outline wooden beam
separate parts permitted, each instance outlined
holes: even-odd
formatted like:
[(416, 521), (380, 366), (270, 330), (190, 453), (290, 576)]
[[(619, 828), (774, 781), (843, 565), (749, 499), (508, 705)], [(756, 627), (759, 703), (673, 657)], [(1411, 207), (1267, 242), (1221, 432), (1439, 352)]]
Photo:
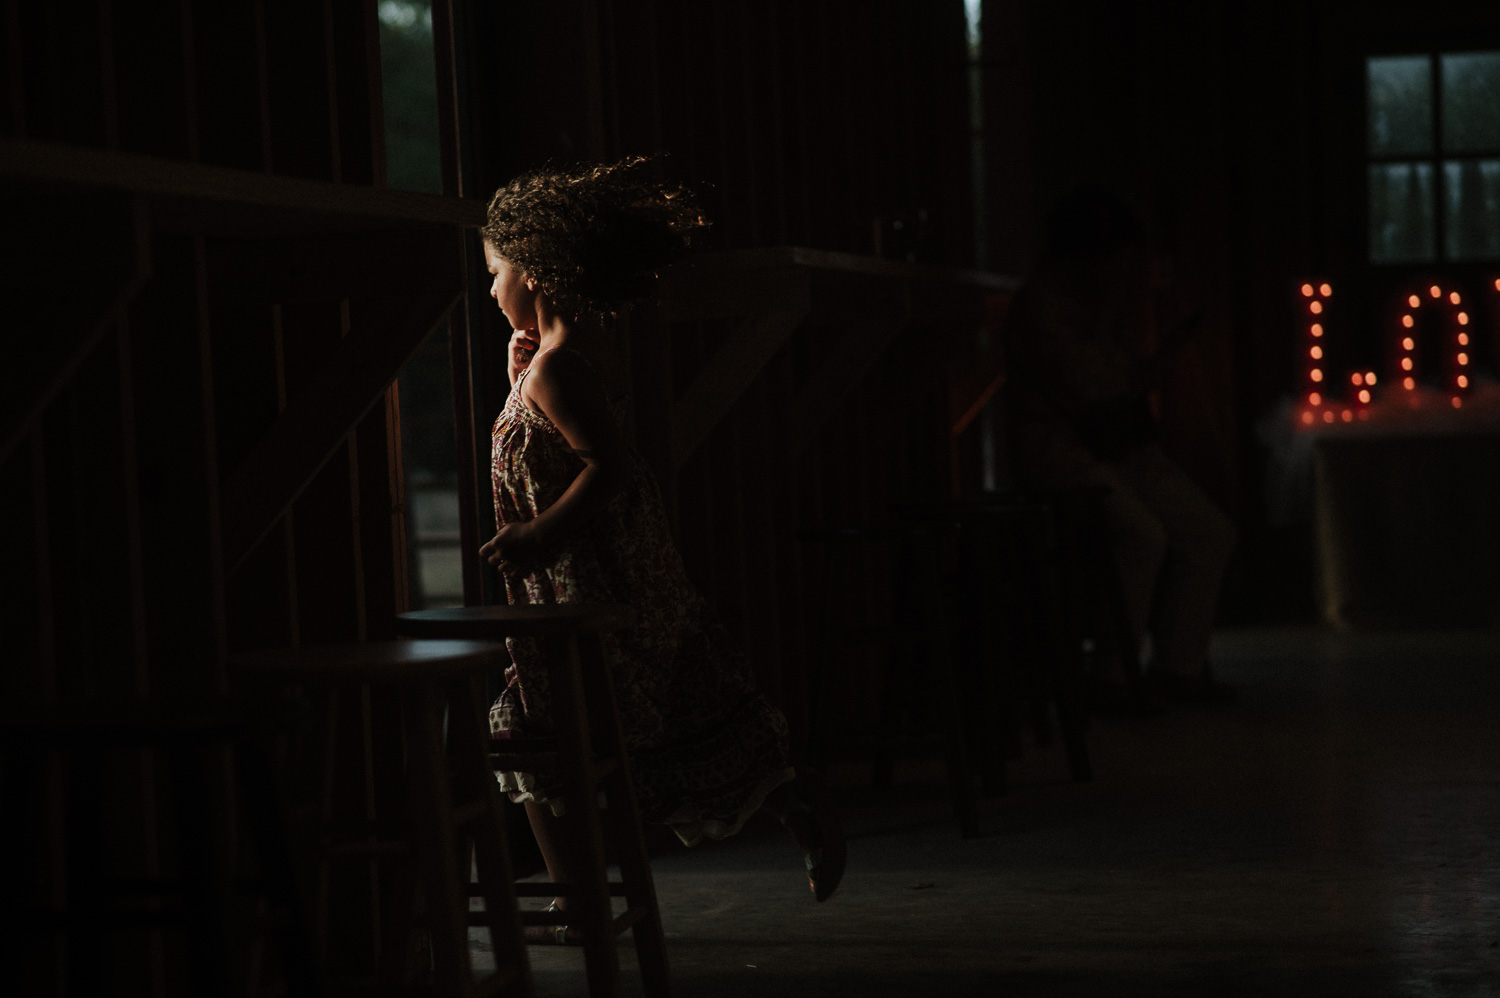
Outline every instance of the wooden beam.
[(210, 289), (216, 298), (243, 304), (277, 304), (388, 296), (418, 292), (462, 292), (464, 272), (452, 227), (431, 227), (422, 229), (267, 240), (220, 240), (210, 244), (208, 252)]
[(436, 82), (435, 91), (439, 135), (440, 189), (445, 196), (461, 197), (463, 193), (462, 155), (460, 147), (461, 137), (458, 122), (459, 113), (455, 15), (452, 0), (434, 0), (430, 7)]
[(7, 180), (131, 192), (145, 195), (151, 204), (153, 225), (203, 233), (272, 236), (285, 233), (333, 232), (433, 224), (475, 228), (484, 222), (485, 203), (450, 197), (265, 174), (256, 171), (192, 164), (151, 156), (117, 153), (65, 144), (0, 136), (0, 176)]
[[(968, 307), (976, 295), (1010, 292), (1016, 285), (1014, 278), (968, 270), (920, 265), (800, 247), (772, 247), (703, 255), (662, 275), (661, 312), (665, 323), (745, 317), (672, 409), (673, 467), (681, 468), (800, 323), (811, 318), (855, 323), (819, 371), (814, 374), (795, 402), (799, 426), (820, 427), (888, 346), (895, 335), (918, 315), (926, 322), (959, 326), (978, 319)], [(929, 356), (943, 355), (934, 343), (922, 347)]]
[(232, 573), (255, 544), (293, 502), (361, 418), (375, 403), (431, 330), (444, 319), (459, 297), (457, 292), (443, 291), (383, 301), (381, 312), (362, 315), (309, 386), (287, 405), (270, 429), (230, 477), (223, 494), (223, 538), (225, 562)]
[(806, 293), (796, 289), (798, 284), (806, 286), (807, 270), (787, 265), (780, 257), (748, 260), (745, 267), (721, 266), (716, 263), (700, 266), (696, 263), (682, 264), (663, 273), (658, 300), (658, 313), (664, 323), (754, 316), (790, 294)]
[(693, 275), (713, 275), (717, 280), (727, 273), (784, 268), (799, 268), (822, 272), (836, 272), (895, 280), (918, 285), (931, 285), (993, 293), (1015, 292), (1021, 281), (1012, 276), (961, 268), (905, 262), (850, 253), (797, 246), (777, 246), (707, 253), (695, 256), (664, 273), (662, 281), (675, 287), (678, 283), (696, 279)]
[[(481, 476), (478, 455), (478, 437), (475, 417), (470, 315), (469, 300), (461, 299), (458, 307), (451, 313), (448, 327), (449, 365), (453, 402), (455, 453), (461, 551), (474, 552), (486, 539), (481, 523), (476, 499), (481, 496)], [(483, 563), (476, 557), (462, 557), (461, 574), (465, 605), (482, 605), (484, 601)]]

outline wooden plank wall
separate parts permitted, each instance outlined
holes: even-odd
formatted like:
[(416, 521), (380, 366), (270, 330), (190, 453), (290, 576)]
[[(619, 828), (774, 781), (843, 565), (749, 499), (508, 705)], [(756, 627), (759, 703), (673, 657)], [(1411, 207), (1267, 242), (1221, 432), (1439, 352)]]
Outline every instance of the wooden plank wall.
[[(6, 541), (0, 564), (5, 660), (0, 689), (7, 715), (166, 699), (184, 703), (225, 693), (227, 655), (242, 648), (387, 637), (407, 599), (397, 402), (390, 378), (458, 297), (464, 276), (459, 229), (314, 238), (290, 212), (239, 210), (228, 197), (207, 213), (200, 204), (111, 193), (106, 159), (97, 188), (7, 184), (8, 239), (19, 265), (5, 270), (5, 335), (27, 404), (6, 408), (0, 474)], [(157, 159), (166, 167), (228, 167), (262, 176), (368, 187), (384, 185), (376, 4), (371, 0), (47, 4), (10, 0), (1, 5), (0, 135)], [(162, 761), (153, 753), (123, 750), (94, 754), (86, 771), (39, 751), (33, 767), (4, 763), (0, 812), (33, 820), (5, 823), (7, 854), (45, 858), (14, 895), (34, 904), (66, 904), (82, 870), (137, 877), (172, 869), (174, 859)], [(182, 938), (156, 931), (144, 945), (127, 935), (98, 960), (51, 940), (8, 971), (53, 993), (103, 993), (105, 981), (149, 993), (180, 993)], [(397, 727), (397, 706), (355, 689), (342, 695), (347, 744), (329, 813), (365, 816), (390, 788), (376, 776), (398, 763), (399, 746), (370, 736)], [(322, 889), (350, 902), (343, 915), (325, 921), (332, 970), (373, 967), (383, 924), (375, 861), (336, 868)], [(233, 799), (227, 767), (222, 785), (203, 788), (205, 808)], [(86, 776), (97, 794), (72, 792)]]

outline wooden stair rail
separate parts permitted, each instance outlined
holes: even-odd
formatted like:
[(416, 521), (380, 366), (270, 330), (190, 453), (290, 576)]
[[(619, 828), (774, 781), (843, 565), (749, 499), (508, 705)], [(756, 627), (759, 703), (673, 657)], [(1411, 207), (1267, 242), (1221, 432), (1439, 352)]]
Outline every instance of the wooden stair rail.
[[(708, 254), (663, 275), (660, 314), (661, 323), (729, 319), (736, 324), (689, 386), (672, 402), (672, 461), (678, 469), (692, 455), (804, 321), (837, 315), (859, 317), (861, 326), (845, 336), (827, 361), (812, 374), (793, 402), (799, 426), (811, 431), (828, 419), (901, 331), (918, 321), (950, 321), (964, 313), (963, 297), (1011, 293), (1018, 283), (1013, 278), (969, 270), (929, 266), (800, 247), (779, 247)], [(925, 345), (925, 356), (912, 366), (923, 375), (932, 373), (932, 361), (945, 360), (953, 341)], [(1000, 385), (992, 375), (973, 395), (975, 414)], [(979, 316), (969, 316), (977, 329)]]

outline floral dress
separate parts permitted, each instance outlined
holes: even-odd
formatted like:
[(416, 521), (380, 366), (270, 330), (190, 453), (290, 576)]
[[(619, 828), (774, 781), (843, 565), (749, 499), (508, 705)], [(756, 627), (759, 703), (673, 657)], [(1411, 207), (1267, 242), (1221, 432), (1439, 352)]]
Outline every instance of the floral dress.
[[(629, 480), (600, 516), (550, 550), (546, 564), (527, 576), (504, 578), (510, 604), (619, 602), (632, 605), (638, 613), (633, 629), (606, 637), (632, 775), (644, 820), (669, 824), (686, 844), (733, 835), (779, 784), (793, 777), (787, 765), (788, 733), (784, 715), (756, 692), (746, 660), (732, 651), (728, 638), (688, 578), (669, 533), (657, 484), (634, 452)], [(524, 405), (519, 389), (527, 373), (523, 371), (492, 428), (492, 480), (497, 521), (501, 524), (530, 520), (556, 502), (584, 466), (548, 418)], [(507, 640), (512, 662), (504, 689), (490, 710), (491, 733), (496, 738), (537, 736), (549, 731), (549, 689), (535, 639)], [(560, 783), (525, 772), (502, 772), (499, 783), (515, 802), (542, 801), (561, 814)]]

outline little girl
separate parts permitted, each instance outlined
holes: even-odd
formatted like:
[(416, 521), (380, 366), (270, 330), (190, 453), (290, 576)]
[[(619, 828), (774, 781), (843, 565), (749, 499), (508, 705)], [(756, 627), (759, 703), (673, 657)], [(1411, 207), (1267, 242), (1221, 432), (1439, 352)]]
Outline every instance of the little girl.
[[(844, 842), (832, 816), (803, 802), (791, 789), (786, 718), (755, 690), (747, 663), (736, 653), (687, 576), (669, 533), (657, 486), (625, 438), (613, 410), (625, 398), (624, 373), (603, 319), (651, 293), (656, 270), (685, 251), (692, 233), (708, 226), (689, 191), (639, 178), (637, 159), (571, 172), (544, 170), (524, 176), (495, 192), (482, 233), (493, 295), (512, 328), (508, 369), (513, 389), (492, 430), (492, 478), (498, 531), (480, 553), (502, 571), (510, 603), (623, 602), (637, 610), (633, 629), (610, 637), (608, 646), (635, 785), (644, 820), (669, 824), (686, 844), (732, 835), (763, 806), (797, 838), (817, 901), (831, 896), (844, 870)], [(549, 699), (539, 643), (511, 638), (507, 686), (490, 710), (493, 734), (523, 738), (548, 729)], [(552, 880), (565, 882), (573, 834), (553, 782), (516, 771), (499, 775), (502, 789), (524, 804)], [(527, 929), (537, 941), (563, 940), (553, 929)]]

